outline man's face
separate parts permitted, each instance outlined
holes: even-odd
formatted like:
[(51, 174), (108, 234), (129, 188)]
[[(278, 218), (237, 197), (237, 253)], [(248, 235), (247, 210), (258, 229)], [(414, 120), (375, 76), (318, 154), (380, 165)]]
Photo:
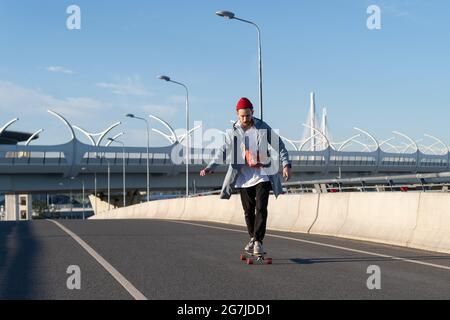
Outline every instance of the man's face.
[(237, 114), (241, 124), (242, 125), (245, 127), (247, 127), (251, 125), (252, 124), (253, 114), (253, 110), (249, 109), (242, 109), (237, 111)]

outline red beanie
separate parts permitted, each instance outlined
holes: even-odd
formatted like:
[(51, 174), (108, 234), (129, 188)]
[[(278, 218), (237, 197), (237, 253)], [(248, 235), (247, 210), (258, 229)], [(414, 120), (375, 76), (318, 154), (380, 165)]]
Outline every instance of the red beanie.
[(248, 108), (253, 110), (253, 106), (250, 100), (246, 98), (241, 98), (238, 103), (236, 107), (236, 110), (247, 109), (249, 109)]

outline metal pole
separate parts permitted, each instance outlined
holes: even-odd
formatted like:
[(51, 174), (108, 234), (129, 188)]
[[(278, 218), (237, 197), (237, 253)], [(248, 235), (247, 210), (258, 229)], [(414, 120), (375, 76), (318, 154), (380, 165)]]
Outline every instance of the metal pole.
[(243, 19), (233, 16), (233, 19), (241, 21), (252, 25), (257, 29), (258, 39), (258, 50), (259, 72), (259, 111), (260, 119), (263, 120), (263, 79), (262, 52), (262, 48), (261, 31), (258, 25), (255, 23), (251, 21)]
[(188, 87), (184, 84), (173, 80), (172, 81), (170, 77), (166, 76), (159, 76), (158, 78), (165, 81), (174, 83), (184, 87), (186, 92), (186, 98), (185, 102), (186, 106), (186, 140), (187, 138), (186, 145), (186, 154), (185, 158), (186, 166), (186, 197), (190, 196), (189, 195), (189, 165), (190, 153), (189, 132), (189, 92)]
[(125, 150), (124, 145), (122, 142), (123, 150), (123, 207), (126, 207), (126, 185), (125, 168)]
[(186, 127), (186, 152), (185, 159), (186, 165), (185, 163), (186, 179), (186, 197), (190, 196), (189, 195), (189, 172), (190, 152), (189, 131), (189, 92), (188, 87), (184, 84), (176, 81), (170, 80), (167, 81), (180, 85), (184, 87), (186, 92), (186, 98), (185, 102), (186, 108), (186, 117), (185, 115), (186, 121), (185, 125)]
[(132, 114), (128, 114), (127, 117), (140, 120), (145, 121), (146, 125), (147, 135), (147, 139), (146, 158), (147, 156), (146, 163), (146, 169), (147, 189), (147, 197), (146, 195), (147, 202), (148, 202), (150, 198), (149, 181), (149, 156), (150, 136), (150, 128), (148, 120), (144, 118), (136, 116), (137, 115)]
[(121, 141), (117, 140), (114, 138), (108, 138), (109, 141), (118, 143), (122, 145), (123, 171), (123, 205), (125, 208), (126, 204), (126, 181), (125, 164), (126, 166), (125, 159), (125, 144)]
[(72, 190), (70, 190), (70, 214), (72, 221), (73, 219), (73, 201)]
[(186, 138), (187, 149), (186, 154), (186, 197), (190, 196), (189, 195), (189, 169), (190, 153), (189, 124), (189, 94), (187, 88), (186, 89)]
[(259, 67), (259, 98), (260, 110), (259, 109), (261, 121), (262, 119), (263, 121), (263, 81), (262, 62), (262, 52), (261, 37), (261, 33), (259, 27), (255, 26), (257, 27), (258, 35), (258, 47)]
[(150, 133), (148, 120), (145, 119), (146, 124), (147, 128), (147, 164), (146, 162), (147, 168), (147, 196), (146, 198), (148, 203), (149, 201), (150, 194), (149, 185), (149, 157)]
[(83, 220), (85, 220), (85, 182), (83, 178), (82, 183), (82, 195), (83, 201), (82, 199), (83, 205)]
[(109, 160), (107, 160), (108, 166), (108, 211), (110, 211), (110, 206), (111, 202), (110, 195), (110, 164)]
[(94, 202), (95, 209), (95, 213), (97, 213), (97, 174), (95, 171), (94, 178), (94, 186), (95, 192), (94, 190), (95, 195)]

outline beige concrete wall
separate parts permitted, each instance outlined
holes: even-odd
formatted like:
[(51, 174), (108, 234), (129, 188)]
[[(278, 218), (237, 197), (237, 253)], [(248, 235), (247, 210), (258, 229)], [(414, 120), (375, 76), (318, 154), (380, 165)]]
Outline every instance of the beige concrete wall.
[(449, 252), (450, 254), (450, 195), (442, 193), (423, 193), (421, 196), (418, 214), (418, 222), (413, 235), (410, 240), (409, 245), (410, 246), (427, 250)]
[[(269, 201), (269, 209), (268, 229), (273, 230), (317, 234), (371, 241), (434, 251), (450, 253), (450, 193), (403, 193), (398, 192), (356, 193), (283, 195), (276, 199), (272, 196)], [(239, 196), (234, 196), (229, 200), (222, 200), (217, 196), (208, 196), (195, 198), (154, 201), (98, 214), (92, 219), (170, 219), (218, 222), (236, 225), (245, 225), (244, 215)]]
[(298, 217), (291, 230), (292, 232), (309, 233), (312, 227), (318, 218), (318, 213), (320, 197), (320, 194), (303, 194), (299, 196), (300, 198), (298, 210)]
[(268, 225), (277, 230), (290, 232), (298, 219), (299, 213), (298, 207), (299, 208), (301, 196), (299, 195), (283, 195), (276, 199), (272, 196), (269, 200), (268, 213), (269, 211), (268, 220)]
[(344, 224), (337, 235), (341, 237), (357, 239), (374, 241), (397, 245), (406, 246), (413, 233), (417, 223), (417, 218), (419, 203), (421, 193), (390, 193), (392, 192), (378, 193), (349, 193), (348, 209), (348, 213)]
[(320, 198), (318, 204), (318, 211), (317, 220), (311, 225), (310, 232), (316, 234), (338, 236), (341, 229), (345, 223), (347, 218), (350, 193), (342, 193), (337, 196), (333, 193), (328, 193), (326, 194), (320, 194)]

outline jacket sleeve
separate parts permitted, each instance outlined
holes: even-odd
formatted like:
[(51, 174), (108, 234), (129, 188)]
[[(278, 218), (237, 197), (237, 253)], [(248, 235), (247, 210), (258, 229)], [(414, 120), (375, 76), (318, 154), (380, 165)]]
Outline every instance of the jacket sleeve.
[[(291, 167), (291, 162), (289, 158), (289, 154), (286, 148), (284, 143), (277, 133), (268, 125), (266, 123), (265, 125), (267, 132), (267, 136), (269, 144), (270, 144), (275, 151), (279, 154), (282, 164), (283, 168), (287, 166)], [(271, 144), (273, 143), (271, 142), (275, 142), (278, 141), (278, 143)]]
[(225, 141), (220, 148), (216, 149), (216, 152), (214, 157), (207, 166), (206, 169), (212, 171), (214, 171), (219, 165), (224, 164), (225, 164), (224, 159), (224, 154), (227, 155), (227, 150), (231, 150), (230, 149), (232, 145), (233, 133), (232, 131), (228, 131), (226, 136), (225, 137)]

